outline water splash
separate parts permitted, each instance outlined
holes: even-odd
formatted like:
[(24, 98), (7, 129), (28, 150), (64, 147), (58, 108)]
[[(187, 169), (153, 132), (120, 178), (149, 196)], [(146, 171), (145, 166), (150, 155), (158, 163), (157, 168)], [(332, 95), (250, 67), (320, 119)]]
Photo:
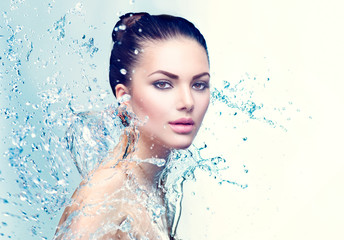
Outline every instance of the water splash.
[[(9, 129), (2, 140), (9, 147), (2, 155), (16, 176), (13, 185), (17, 190), (8, 190), (0, 196), (0, 204), (6, 207), (13, 206), (17, 209), (0, 212), (5, 219), (11, 218), (20, 223), (25, 223), (29, 235), (35, 238), (49, 239), (56, 229), (47, 230), (44, 226), (59, 217), (59, 210), (70, 204), (70, 195), (80, 179), (73, 179), (75, 165), (83, 178), (95, 168), (117, 142), (123, 127), (116, 113), (116, 105), (109, 105), (105, 103), (113, 101), (110, 93), (102, 88), (99, 83), (101, 78), (91, 76), (100, 65), (94, 60), (100, 53), (100, 46), (95, 26), (89, 27), (88, 32), (72, 37), (68, 29), (75, 19), (84, 17), (83, 5), (78, 3), (61, 16), (55, 17), (49, 21), (41, 34), (33, 32), (27, 24), (15, 22), (14, 12), (19, 10), (28, 2), (12, 0), (10, 11), (2, 11), (0, 28), (1, 32), (0, 39), (2, 48), (0, 54), (0, 64), (1, 94), (5, 96), (6, 104), (1, 106), (0, 113)], [(236, 159), (226, 158), (220, 154), (209, 157), (202, 157), (202, 153), (208, 148), (204, 146), (194, 146), (184, 151), (175, 151), (168, 162), (157, 159), (144, 160), (162, 166), (166, 164), (163, 176), (166, 186), (170, 221), (176, 226), (178, 219), (179, 205), (182, 198), (182, 183), (187, 180), (197, 180), (194, 174), (197, 168), (216, 178), (219, 184), (232, 184), (241, 189), (247, 188), (247, 184), (232, 177), (228, 172), (231, 168), (230, 162)], [(269, 115), (272, 111), (284, 113), (285, 119), (292, 114), (286, 113), (292, 102), (283, 107), (270, 106), (259, 99), (252, 88), (254, 84), (268, 85), (273, 79), (253, 79), (246, 77), (237, 84), (232, 85), (227, 81), (223, 81), (223, 86), (212, 90), (212, 104), (215, 108), (215, 114), (220, 118), (231, 116), (245, 115), (249, 120), (267, 123), (268, 127), (287, 129), (284, 122)], [(73, 69), (80, 77), (75, 79), (68, 74), (69, 67), (62, 64), (66, 58), (71, 58), (81, 66), (80, 70)], [(161, 217), (165, 210), (162, 206), (152, 202), (150, 205), (155, 221)], [(130, 219), (119, 226), (125, 231), (130, 231)], [(4, 183), (8, 180), (4, 169), (0, 174), (0, 183)], [(3, 219), (2, 230), (11, 227), (11, 222)], [(50, 1), (46, 10), (53, 12), (55, 1)], [(86, 94), (85, 98), (74, 93), (76, 89)], [(247, 174), (248, 169), (245, 165), (241, 170)], [(242, 140), (250, 141), (246, 135)], [(208, 125), (208, 131), (214, 131)], [(36, 74), (30, 75), (30, 70)], [(14, 232), (11, 237), (16, 238)], [(95, 109), (106, 109), (101, 111)]]
[(90, 57), (93, 57), (96, 52), (98, 52), (99, 49), (98, 48), (94, 46), (94, 38), (91, 38), (88, 40), (89, 41), (84, 43), (80, 46), (83, 48), (85, 48), (87, 53), (90, 53)]
[(22, 4), (26, 1), (24, 0), (11, 0), (10, 4), (10, 8), (13, 12), (13, 10), (17, 10), (20, 6)]
[(66, 136), (67, 144), (67, 148), (70, 152), (73, 159), (81, 175), (84, 177), (92, 170), (107, 156), (109, 151), (115, 146), (118, 141), (120, 134), (123, 130), (123, 126), (120, 120), (117, 116), (117, 110), (112, 104), (104, 111), (100, 113), (94, 112), (84, 112), (73, 115), (69, 124)]
[[(54, 38), (58, 41), (63, 40), (65, 37), (66, 17), (66, 15), (65, 15), (59, 19), (59, 20), (54, 23), (53, 28), (47, 30), (51, 33), (56, 32), (57, 34), (58, 35)], [(69, 23), (70, 25), (70, 22)]]

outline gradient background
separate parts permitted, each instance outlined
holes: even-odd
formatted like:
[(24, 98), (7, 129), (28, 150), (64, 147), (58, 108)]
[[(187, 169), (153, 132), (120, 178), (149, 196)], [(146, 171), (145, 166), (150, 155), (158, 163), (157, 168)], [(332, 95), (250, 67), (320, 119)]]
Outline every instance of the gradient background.
[[(129, 11), (147, 11), (154, 14), (165, 13), (182, 16), (193, 22), (203, 33), (209, 45), (213, 85), (218, 86), (223, 79), (233, 83), (251, 77), (270, 80), (268, 84), (252, 90), (259, 101), (264, 103), (263, 114), (278, 119), (274, 106), (288, 106), (286, 127), (288, 131), (270, 127), (258, 121), (239, 124), (236, 131), (221, 131), (224, 123), (215, 116), (207, 115), (206, 122), (216, 121), (221, 134), (214, 145), (222, 150), (232, 146), (224, 155), (228, 154), (235, 165), (246, 164), (248, 174), (237, 176), (250, 187), (243, 189), (230, 185), (219, 185), (205, 174), (199, 173), (198, 181), (186, 183), (182, 217), (178, 232), (185, 239), (343, 239), (344, 203), (344, 171), (343, 136), (344, 132), (342, 107), (344, 103), (344, 48), (343, 15), (344, 5), (342, 1), (326, 0), (279, 1), (267, 0), (258, 1), (204, 0), (139, 0), (77, 1), (1, 0), (0, 5), (0, 53), (1, 109), (11, 106), (18, 108), (18, 118), (25, 118), (25, 113), (19, 110), (29, 101), (33, 104), (39, 104), (40, 100), (37, 96), (47, 76), (52, 76), (60, 70), (58, 86), (69, 82), (78, 83), (72, 91), (77, 97), (75, 103), (88, 107), (90, 95), (85, 90), (94, 77), (98, 78), (97, 89), (110, 89), (107, 82), (108, 62), (111, 46), (111, 30), (119, 15)], [(0, 231), (2, 239), (37, 239), (32, 233), (32, 219), (23, 220), (23, 210), (29, 215), (31, 206), (0, 202)], [(13, 51), (18, 52), (21, 59), (21, 82), (15, 83), (15, 73), (6, 71), (15, 63), (4, 56), (9, 50), (7, 41), (10, 35), (7, 24), (15, 30), (18, 25), (23, 26), (19, 34), (24, 43), (14, 44)], [(17, 193), (16, 174), (2, 154), (0, 163), (0, 198)], [(53, 217), (41, 215), (39, 231), (50, 240), (61, 213)], [(85, 48), (79, 53), (73, 47), (71, 39), (80, 39), (84, 34), (87, 39), (94, 38), (94, 46), (99, 50), (93, 54)], [(18, 128), (1, 114), (0, 130), (2, 139), (11, 134), (11, 129)], [(60, 32), (53, 30), (54, 23), (66, 14), (65, 37), (57, 41)], [(69, 179), (71, 191), (78, 185), (80, 178), (75, 169)], [(3, 154), (11, 146), (11, 142), (3, 140), (0, 149)], [(24, 56), (30, 49), (30, 41), (34, 44), (28, 60)], [(108, 95), (102, 104), (110, 103), (112, 98)], [(58, 58), (54, 59), (50, 49), (58, 53)], [(16, 84), (21, 94), (11, 88)], [(38, 119), (35, 125), (38, 132), (40, 127)], [(39, 119), (40, 114), (38, 110), (34, 118)], [(242, 137), (249, 138), (243, 144)], [(97, 67), (88, 67), (93, 62)], [(11, 94), (18, 97), (10, 99)], [(56, 60), (55, 66), (50, 66)]]

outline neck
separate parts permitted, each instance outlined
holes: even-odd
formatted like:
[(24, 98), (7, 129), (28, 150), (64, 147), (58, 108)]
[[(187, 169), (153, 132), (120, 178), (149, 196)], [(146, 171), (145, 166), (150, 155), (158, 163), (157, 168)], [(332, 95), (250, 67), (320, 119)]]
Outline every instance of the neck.
[(159, 179), (159, 176), (164, 167), (165, 166), (158, 166), (157, 162), (154, 162), (154, 159), (158, 159), (155, 161), (159, 161), (159, 159), (163, 159), (166, 161), (171, 151), (171, 150), (158, 144), (154, 142), (148, 138), (148, 139), (141, 135), (137, 143), (136, 144), (135, 149), (132, 153), (128, 155), (128, 159), (135, 159), (139, 160), (137, 167), (141, 170), (142, 174), (140, 174), (141, 177), (148, 181), (148, 183), (155, 185), (157, 184), (157, 179)]
[(102, 164), (102, 168), (111, 168), (118, 165), (121, 166), (125, 166), (135, 172), (141, 183), (149, 184), (152, 186), (157, 186), (157, 179), (159, 179), (159, 176), (164, 167), (159, 165), (158, 162), (161, 159), (167, 160), (169, 153), (170, 155), (171, 150), (167, 148), (146, 139), (141, 135), (136, 143), (134, 139), (137, 139), (137, 136), (131, 135), (124, 133), (120, 139), (120, 141), (111, 153), (112, 157), (105, 160)]
[(134, 153), (133, 151), (133, 156), (140, 159), (158, 158), (163, 159), (167, 159), (171, 151), (172, 150), (164, 146), (157, 141), (151, 139), (151, 137), (147, 137), (143, 135), (140, 135), (140, 136), (137, 143), (136, 144)]
[(163, 167), (159, 167), (156, 165), (151, 163), (145, 162), (141, 162), (134, 166), (133, 169), (135, 171), (139, 181), (140, 182), (143, 184), (148, 184), (149, 186), (158, 187), (159, 182), (158, 181), (161, 173), (163, 169)]

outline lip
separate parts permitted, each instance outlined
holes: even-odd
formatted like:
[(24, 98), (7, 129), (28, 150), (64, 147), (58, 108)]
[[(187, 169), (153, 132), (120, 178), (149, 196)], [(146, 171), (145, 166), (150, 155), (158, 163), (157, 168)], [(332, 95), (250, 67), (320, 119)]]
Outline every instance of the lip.
[(170, 126), (173, 131), (179, 134), (187, 134), (192, 132), (194, 128), (194, 121), (190, 118), (180, 118), (180, 119), (173, 121), (169, 122), (169, 124)]

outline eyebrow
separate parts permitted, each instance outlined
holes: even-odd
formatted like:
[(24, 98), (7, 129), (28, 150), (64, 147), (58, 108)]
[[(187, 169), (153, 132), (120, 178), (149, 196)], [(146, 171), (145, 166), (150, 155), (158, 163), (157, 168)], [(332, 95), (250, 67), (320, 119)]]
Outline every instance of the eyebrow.
[[(176, 75), (172, 73), (162, 70), (158, 70), (148, 75), (149, 76), (150, 76), (154, 74), (159, 73), (163, 74), (172, 79), (177, 79), (179, 78), (178, 75)], [(204, 72), (199, 74), (198, 74), (194, 76), (193, 76), (192, 80), (194, 80), (206, 75), (208, 75), (210, 78), (210, 74), (208, 72)]]
[(194, 80), (203, 77), (201, 76), (206, 76), (206, 75), (210, 77), (210, 74), (208, 72), (205, 72), (198, 74), (193, 77), (192, 79)]

